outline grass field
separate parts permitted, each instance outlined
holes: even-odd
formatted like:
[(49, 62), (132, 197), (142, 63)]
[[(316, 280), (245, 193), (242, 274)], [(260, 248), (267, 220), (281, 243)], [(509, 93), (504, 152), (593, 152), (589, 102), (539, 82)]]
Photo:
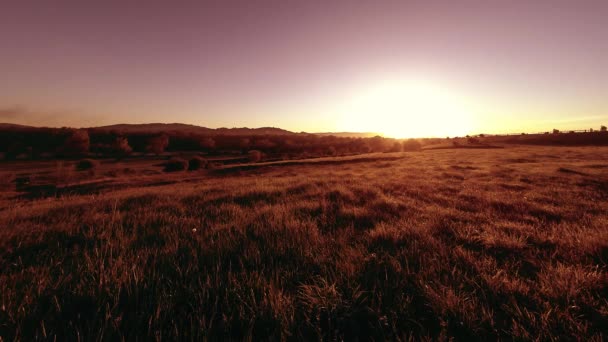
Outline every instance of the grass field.
[[(502, 149), (461, 149), (381, 154), (319, 160), (235, 166), (214, 170), (165, 174), (154, 171), (153, 162), (138, 168), (123, 164), (115, 177), (100, 175), (90, 177), (105, 180), (93, 190), (47, 198), (27, 199), (5, 185), (0, 206), (0, 335), (5, 342), (17, 339), (97, 340), (138, 339), (363, 340), (454, 339), (463, 340), (513, 339), (560, 339), (601, 340), (608, 337), (608, 147), (511, 147)], [(29, 168), (25, 161), (18, 170), (16, 164), (3, 164), (3, 182)], [(54, 172), (55, 163), (34, 168)]]

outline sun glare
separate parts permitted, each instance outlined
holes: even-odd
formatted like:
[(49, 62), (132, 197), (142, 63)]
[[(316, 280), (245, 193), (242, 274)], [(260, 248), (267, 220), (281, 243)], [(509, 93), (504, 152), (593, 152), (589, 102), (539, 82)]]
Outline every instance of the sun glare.
[(470, 133), (472, 126), (472, 120), (463, 100), (448, 91), (436, 85), (425, 82), (384, 82), (356, 91), (354, 96), (347, 100), (340, 110), (341, 115), (340, 129), (344, 131), (367, 132), (375, 132), (388, 137), (401, 138), (459, 136)]

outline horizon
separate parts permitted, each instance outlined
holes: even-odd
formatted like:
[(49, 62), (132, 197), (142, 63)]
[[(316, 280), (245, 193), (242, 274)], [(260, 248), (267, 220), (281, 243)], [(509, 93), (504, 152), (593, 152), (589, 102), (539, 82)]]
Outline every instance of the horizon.
[(608, 3), (597, 1), (578, 3), (547, 1), (532, 3), (493, 3), (467, 1), (457, 4), (383, 2), (379, 4), (313, 2), (288, 4), (270, 1), (255, 5), (244, 2), (213, 4), (148, 5), (144, 7), (112, 1), (97, 6), (63, 1), (55, 4), (13, 3), (0, 14), (0, 41), (5, 52), (0, 58), (0, 68), (4, 81), (0, 87), (0, 122), (36, 126), (96, 127), (116, 124), (171, 123), (182, 123), (211, 128), (230, 127), (275, 127), (295, 132), (322, 133), (338, 132), (371, 133), (398, 138), (411, 138), (535, 132), (597, 128), (608, 121), (608, 105), (603, 97), (608, 85), (608, 43), (604, 38), (608, 32)]
[[(98, 126), (77, 127), (71, 126), (38, 126), (15, 124), (7, 122), (0, 122), (0, 125), (13, 125), (25, 127), (59, 129), (64, 128), (80, 130), (81, 129), (97, 129), (116, 126), (135, 126), (158, 125), (180, 125), (206, 129), (217, 130), (225, 129), (229, 130), (238, 129), (247, 129), (251, 130), (264, 129), (273, 129), (290, 132), (296, 134), (322, 134), (326, 135), (337, 134), (345, 135), (349, 134), (358, 135), (371, 135), (380, 136), (386, 138), (402, 140), (405, 139), (426, 139), (451, 138), (459, 138), (473, 136), (473, 137), (485, 135), (490, 136), (496, 136), (519, 135), (524, 134), (529, 135), (553, 133), (554, 128), (538, 131), (517, 131), (489, 133), (481, 132), (472, 132), (457, 136), (429, 136), (407, 137), (408, 136), (398, 137), (390, 136), (379, 132), (363, 131), (321, 131), (317, 132), (303, 131), (292, 131), (281, 127), (271, 126), (252, 127), (242, 126), (234, 126), (210, 127), (178, 122), (159, 122), (137, 123), (120, 123)], [(558, 129), (559, 133), (566, 133), (573, 132), (577, 133), (592, 132), (599, 132), (606, 125), (602, 124), (600, 126), (584, 128), (580, 127), (576, 128)]]

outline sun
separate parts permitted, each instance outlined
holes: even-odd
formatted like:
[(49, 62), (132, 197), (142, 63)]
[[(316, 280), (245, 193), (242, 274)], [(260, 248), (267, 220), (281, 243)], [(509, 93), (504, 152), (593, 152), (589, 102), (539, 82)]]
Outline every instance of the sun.
[(444, 88), (432, 83), (420, 81), (393, 81), (376, 83), (371, 86), (360, 89), (352, 96), (345, 100), (340, 109), (340, 115), (339, 129), (344, 131), (361, 132), (375, 132), (387, 137), (400, 138), (462, 136), (470, 133), (472, 129), (472, 118), (464, 100)]

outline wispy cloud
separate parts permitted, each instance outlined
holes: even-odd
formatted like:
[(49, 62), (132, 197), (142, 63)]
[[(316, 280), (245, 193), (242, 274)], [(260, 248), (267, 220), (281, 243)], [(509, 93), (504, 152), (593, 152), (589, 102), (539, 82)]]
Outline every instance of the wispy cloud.
[(18, 120), (24, 116), (26, 115), (26, 109), (20, 106), (12, 106), (14, 107), (0, 108), (0, 121), (9, 121)]
[(41, 127), (41, 126), (58, 127), (68, 126), (75, 127), (87, 127), (94, 126), (100, 122), (103, 122), (103, 116), (99, 115), (85, 115), (82, 111), (70, 110), (38, 111), (31, 110), (24, 106), (20, 105), (0, 107), (0, 123), (7, 123), (27, 125)]
[(592, 116), (576, 117), (564, 118), (555, 120), (551, 120), (554, 122), (559, 123), (569, 123), (590, 122), (594, 122), (602, 120), (607, 120), (608, 118), (608, 114), (606, 115), (596, 115)]

